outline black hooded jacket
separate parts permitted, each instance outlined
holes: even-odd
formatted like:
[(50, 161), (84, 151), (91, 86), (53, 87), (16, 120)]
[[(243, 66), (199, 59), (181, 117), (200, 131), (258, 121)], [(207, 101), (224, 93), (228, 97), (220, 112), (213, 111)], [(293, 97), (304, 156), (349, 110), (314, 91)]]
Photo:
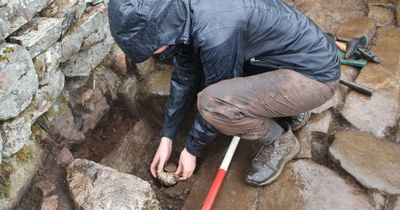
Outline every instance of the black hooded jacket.
[[(166, 45), (183, 45), (181, 52), (174, 57), (175, 68), (171, 80), (170, 96), (165, 111), (165, 122), (161, 135), (174, 139), (186, 112), (193, 103), (202, 79), (207, 86), (222, 80), (243, 76), (244, 64), (267, 67), (264, 69), (273, 69), (286, 68), (295, 70), (310, 78), (323, 82), (337, 80), (340, 75), (339, 60), (337, 56), (335, 44), (308, 18), (293, 8), (279, 0), (110, 0), (109, 7), (109, 21), (112, 35), (122, 50), (135, 62), (141, 62), (148, 58), (160, 47)], [(186, 148), (191, 154), (199, 156), (202, 149), (216, 137), (218, 131), (203, 119), (198, 113), (187, 140)]]

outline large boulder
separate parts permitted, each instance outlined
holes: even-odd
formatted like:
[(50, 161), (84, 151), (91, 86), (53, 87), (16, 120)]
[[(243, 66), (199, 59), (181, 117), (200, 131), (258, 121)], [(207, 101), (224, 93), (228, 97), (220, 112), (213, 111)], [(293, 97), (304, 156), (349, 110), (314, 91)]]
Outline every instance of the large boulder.
[(339, 161), (342, 168), (344, 169), (353, 176), (363, 185), (368, 188), (376, 189), (391, 194), (400, 194), (400, 146), (378, 139), (371, 135), (357, 131), (352, 131), (350, 130), (336, 133), (334, 142), (329, 149), (329, 151), (333, 158)]
[(75, 201), (76, 208), (86, 210), (101, 210), (124, 209), (160, 209), (159, 204), (149, 183), (133, 175), (121, 173), (113, 169), (101, 165), (91, 161), (81, 159), (77, 159), (69, 165), (67, 169), (67, 181), (74, 203)]
[(38, 87), (38, 78), (36, 73), (29, 53), (21, 46), (12, 44), (2, 44), (0, 47), (0, 120), (6, 120), (15, 117), (25, 109), (31, 102), (33, 96)]

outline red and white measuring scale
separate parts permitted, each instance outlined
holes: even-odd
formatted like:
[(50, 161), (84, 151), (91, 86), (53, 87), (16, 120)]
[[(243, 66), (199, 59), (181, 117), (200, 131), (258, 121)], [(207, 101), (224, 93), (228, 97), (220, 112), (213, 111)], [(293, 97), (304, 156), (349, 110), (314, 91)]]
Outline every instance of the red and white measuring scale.
[(229, 166), (240, 139), (240, 137), (234, 136), (229, 146), (222, 163), (221, 164), (216, 176), (215, 177), (212, 185), (205, 200), (201, 209), (204, 210), (210, 210), (213, 204), (218, 193), (225, 176), (227, 170)]

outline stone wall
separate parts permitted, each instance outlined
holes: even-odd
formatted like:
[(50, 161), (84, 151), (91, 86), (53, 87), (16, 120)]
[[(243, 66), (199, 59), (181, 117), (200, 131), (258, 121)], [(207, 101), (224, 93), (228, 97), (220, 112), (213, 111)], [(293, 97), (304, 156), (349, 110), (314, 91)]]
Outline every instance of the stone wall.
[[(109, 110), (111, 102), (117, 98), (117, 88), (120, 82), (120, 75), (126, 73), (125, 59), (124, 54), (115, 44), (110, 34), (107, 13), (107, 1), (101, 0), (0, 0), (0, 209), (8, 209), (14, 206), (41, 164), (43, 151), (40, 147), (40, 142), (47, 136), (51, 136), (57, 143), (82, 142), (86, 136)], [(117, 71), (112, 71), (111, 66)]]

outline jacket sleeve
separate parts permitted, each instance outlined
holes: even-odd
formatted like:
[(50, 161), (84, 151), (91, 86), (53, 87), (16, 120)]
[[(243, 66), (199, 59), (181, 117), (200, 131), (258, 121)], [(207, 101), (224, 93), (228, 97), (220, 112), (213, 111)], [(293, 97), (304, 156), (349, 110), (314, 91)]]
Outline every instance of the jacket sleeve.
[[(205, 86), (208, 86), (223, 80), (242, 76), (244, 56), (245, 39), (243, 30), (233, 27), (228, 28), (224, 28), (214, 32), (207, 34), (203, 37), (200, 37), (201, 41), (196, 44), (198, 48), (205, 78)], [(193, 155), (200, 156), (203, 148), (214, 140), (217, 134), (217, 130), (213, 126), (206, 122), (200, 114), (197, 114), (194, 124), (190, 131), (186, 144), (187, 151)]]
[(202, 79), (201, 70), (201, 65), (198, 58), (193, 55), (193, 51), (188, 46), (182, 49), (180, 54), (174, 57), (174, 62), (175, 68), (172, 74), (170, 86), (170, 94), (165, 108), (164, 115), (164, 125), (161, 134), (163, 137), (167, 137), (174, 141), (180, 126), (187, 112), (190, 108), (197, 93)]

